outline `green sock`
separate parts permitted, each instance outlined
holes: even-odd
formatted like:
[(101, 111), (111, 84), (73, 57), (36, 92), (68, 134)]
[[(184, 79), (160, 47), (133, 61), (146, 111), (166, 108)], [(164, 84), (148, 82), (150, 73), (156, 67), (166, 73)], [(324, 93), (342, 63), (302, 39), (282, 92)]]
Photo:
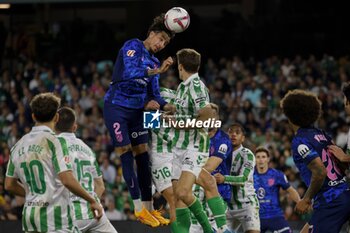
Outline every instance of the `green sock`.
[(207, 200), (208, 205), (214, 216), (216, 224), (219, 228), (225, 225), (226, 225), (226, 221), (225, 206), (222, 198), (218, 196), (216, 197), (214, 197)]
[(204, 233), (212, 233), (213, 231), (208, 219), (208, 217), (205, 212), (204, 213), (203, 207), (199, 200), (196, 197), (195, 200), (189, 207), (190, 210), (194, 215), (202, 227)]
[(190, 218), (190, 210), (187, 208), (177, 208), (176, 211), (176, 224), (173, 225), (175, 226), (171, 226), (172, 231), (175, 233), (189, 233), (190, 225), (191, 225)]
[(174, 233), (181, 233), (181, 232), (177, 224), (177, 221), (170, 223), (171, 232)]

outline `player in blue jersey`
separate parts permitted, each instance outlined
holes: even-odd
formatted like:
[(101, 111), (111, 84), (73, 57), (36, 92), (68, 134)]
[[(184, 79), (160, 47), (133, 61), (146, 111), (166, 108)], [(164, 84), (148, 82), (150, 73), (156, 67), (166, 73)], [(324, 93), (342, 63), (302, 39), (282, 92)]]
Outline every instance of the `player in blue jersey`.
[(255, 152), (256, 160), (256, 168), (254, 174), (254, 187), (256, 191), (259, 202), (260, 208), (259, 212), (260, 220), (260, 231), (263, 233), (267, 231), (283, 233), (292, 232), (290, 227), (287, 221), (285, 220), (284, 215), (279, 202), (279, 192), (280, 188), (287, 191), (289, 194), (291, 199), (297, 203), (300, 199), (298, 192), (290, 185), (286, 177), (282, 172), (275, 169), (269, 168), (270, 153), (266, 148), (262, 147), (258, 147)]
[(296, 204), (296, 211), (300, 213), (306, 213), (313, 207), (314, 210), (309, 225), (309, 231), (316, 233), (321, 232), (333, 233), (340, 232), (342, 225), (350, 218), (350, 193), (348, 185), (345, 181), (345, 174), (339, 168), (328, 148), (332, 144), (332, 139), (323, 131), (312, 126), (318, 119), (321, 114), (321, 103), (317, 96), (312, 93), (301, 90), (294, 90), (287, 93), (281, 101), (281, 106), (285, 115), (286, 115), (295, 134), (292, 143), (293, 159), (300, 172), (302, 178), (308, 187), (303, 198)]
[[(155, 110), (160, 109), (166, 111), (174, 111), (174, 107), (163, 100), (159, 93), (159, 85), (158, 81), (160, 74), (166, 72), (173, 62), (171, 57), (167, 58), (160, 66), (159, 60), (153, 55), (162, 50), (170, 41), (174, 34), (165, 27), (164, 22), (164, 13), (154, 19), (153, 23), (148, 30), (148, 37), (143, 41), (136, 39), (132, 39), (126, 42), (120, 50), (115, 63), (111, 84), (104, 98), (104, 119), (114, 145), (116, 154), (120, 156), (122, 165), (123, 175), (134, 203), (135, 209), (135, 216), (142, 222), (153, 227), (159, 226), (162, 217), (158, 212), (153, 215), (149, 212), (153, 211), (151, 188), (151, 175), (149, 163), (149, 156), (147, 151), (148, 135), (148, 131), (143, 128), (143, 110)], [(137, 168), (137, 177), (134, 171), (134, 159), (135, 157)]]

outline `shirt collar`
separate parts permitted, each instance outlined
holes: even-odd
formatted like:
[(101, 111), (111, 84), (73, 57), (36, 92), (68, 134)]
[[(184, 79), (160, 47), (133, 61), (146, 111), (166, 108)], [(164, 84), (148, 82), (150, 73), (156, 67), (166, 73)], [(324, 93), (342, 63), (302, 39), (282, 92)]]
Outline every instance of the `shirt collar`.
[(41, 126), (33, 126), (31, 131), (33, 132), (44, 131), (49, 132), (54, 134), (54, 131), (50, 128), (49, 127), (44, 125), (39, 125)]
[(184, 86), (185, 85), (187, 85), (196, 77), (198, 77), (198, 73), (196, 73), (192, 74), (190, 77), (189, 76), (187, 80), (183, 81)]
[(64, 132), (62, 133), (61, 133), (57, 136), (62, 137), (76, 138), (76, 135), (74, 133)]
[(242, 144), (238, 149), (233, 151), (233, 156), (235, 156), (242, 150), (243, 146)]

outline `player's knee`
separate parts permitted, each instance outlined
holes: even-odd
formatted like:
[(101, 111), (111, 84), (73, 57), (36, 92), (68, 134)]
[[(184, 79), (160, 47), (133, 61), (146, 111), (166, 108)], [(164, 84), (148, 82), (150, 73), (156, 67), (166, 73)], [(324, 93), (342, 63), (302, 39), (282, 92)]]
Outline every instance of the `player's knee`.
[(216, 181), (214, 177), (206, 171), (203, 171), (203, 169), (197, 181), (197, 183), (200, 185), (206, 190), (212, 190), (216, 188)]
[(214, 177), (210, 175), (211, 176), (209, 176), (205, 179), (203, 181), (205, 187), (203, 187), (207, 190), (212, 190), (216, 188), (217, 186), (216, 181)]
[(131, 145), (132, 144), (129, 144), (125, 146), (117, 147), (115, 149), (115, 153), (119, 156), (120, 156), (132, 150)]
[(188, 189), (183, 187), (178, 187), (176, 190), (175, 195), (177, 199), (184, 201), (190, 197), (191, 197), (191, 190)]
[(136, 146), (133, 146), (132, 149), (133, 155), (136, 156), (144, 153), (148, 151), (148, 147), (146, 143), (142, 144), (140, 144)]

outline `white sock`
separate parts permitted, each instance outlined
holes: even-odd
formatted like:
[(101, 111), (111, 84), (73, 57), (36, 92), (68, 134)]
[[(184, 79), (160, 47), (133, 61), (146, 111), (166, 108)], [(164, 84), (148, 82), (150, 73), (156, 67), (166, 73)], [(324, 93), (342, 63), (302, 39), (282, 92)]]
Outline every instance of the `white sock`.
[(153, 202), (151, 201), (143, 201), (143, 204), (147, 210), (152, 211), (154, 210), (153, 206)]
[(143, 206), (142, 207), (142, 203), (140, 199), (134, 199), (133, 202), (135, 211), (138, 212), (140, 212), (141, 211)]

